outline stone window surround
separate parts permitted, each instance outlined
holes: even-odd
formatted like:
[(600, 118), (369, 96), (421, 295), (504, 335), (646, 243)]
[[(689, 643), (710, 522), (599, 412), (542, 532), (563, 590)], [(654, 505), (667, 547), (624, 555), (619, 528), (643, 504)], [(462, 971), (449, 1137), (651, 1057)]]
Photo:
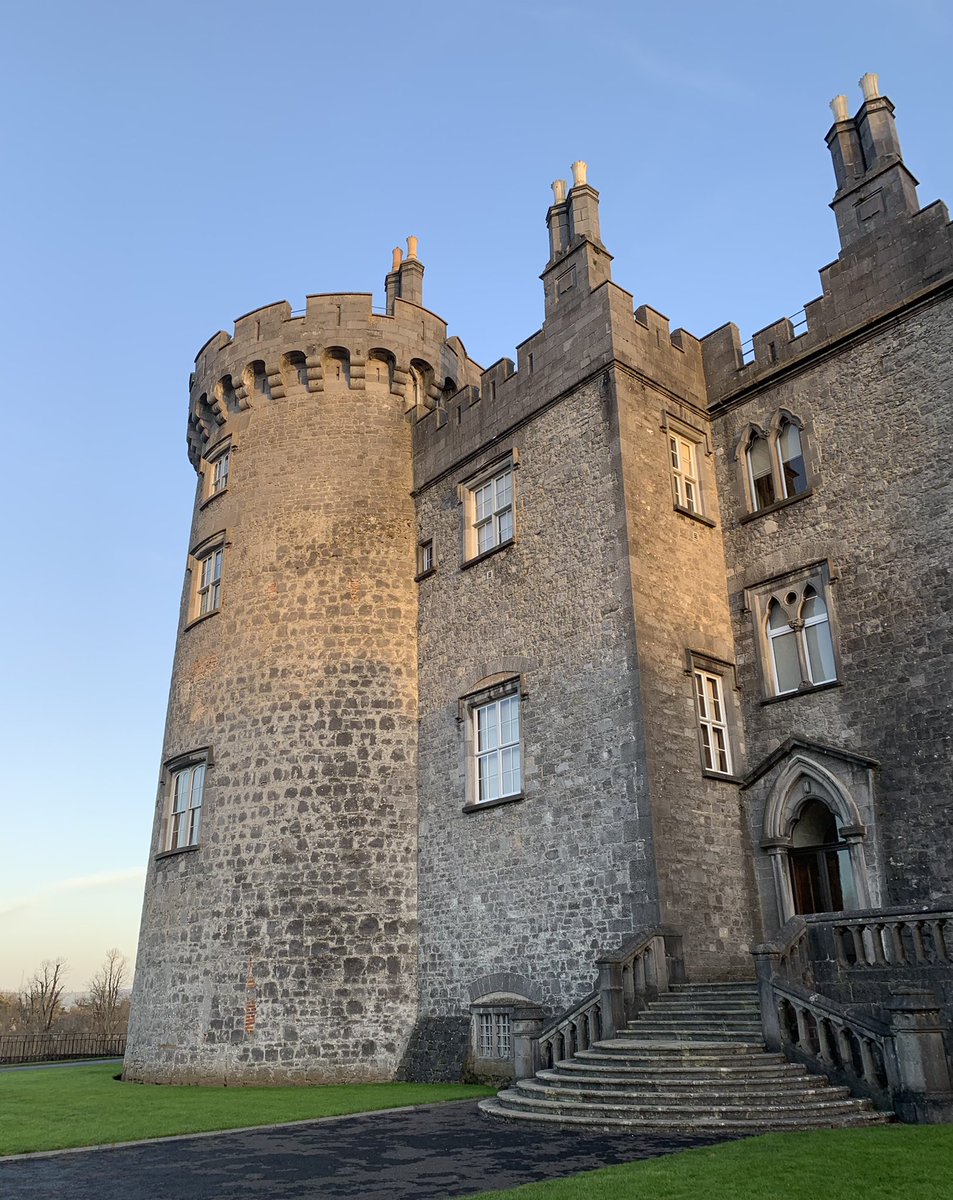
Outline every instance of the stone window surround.
[[(204, 819), (205, 795), (209, 770), (215, 766), (211, 746), (203, 746), (168, 758), (163, 762), (159, 787), (161, 803), (161, 819), (159, 827), (159, 842), (160, 848), (154, 856), (157, 860), (197, 851), (201, 844), (199, 839), (173, 848), (169, 845), (172, 836), (171, 823), (175, 778), (181, 772), (200, 764), (205, 764), (205, 773), (201, 808)], [(201, 818), (199, 832), (201, 834)]]
[[(705, 483), (708, 472), (704, 462), (713, 454), (710, 438), (706, 431), (669, 412), (664, 410), (661, 427), (665, 435), (667, 460), (672, 481), (673, 507), (675, 512), (698, 521), (710, 527), (716, 527), (716, 522), (708, 515), (710, 487)], [(671, 439), (679, 439), (690, 444), (694, 459), (696, 496), (694, 509), (679, 500), (678, 487), (675, 468), (671, 461)]]
[[(437, 568), (437, 562), (434, 547), (434, 538), (424, 538), (417, 542), (417, 572), (414, 577), (416, 583), (434, 574)], [(429, 551), (429, 566), (428, 563), (428, 549)]]
[[(827, 559), (816, 561), (744, 588), (744, 612), (751, 615), (757, 651), (763, 703), (774, 703), (832, 688), (842, 686), (842, 670), (838, 648), (840, 640), (836, 611), (832, 601), (832, 590), (839, 577), (835, 566)], [(835, 678), (818, 684), (802, 683), (799, 688), (781, 693), (775, 686), (771, 644), (767, 634), (768, 612), (771, 600), (791, 590), (804, 590), (810, 583), (826, 605), (833, 655)], [(800, 635), (797, 644), (800, 657), (802, 651)]]
[[(810, 497), (813, 493), (812, 481), (817, 477), (818, 467), (807, 423), (789, 409), (782, 407), (775, 411), (765, 427), (750, 421), (736, 441), (735, 458), (738, 465), (738, 487), (743, 515), (738, 519), (743, 523)], [(806, 485), (802, 491), (786, 496), (781, 461), (777, 442), (786, 425), (792, 425), (798, 430), (805, 473)], [(757, 505), (751, 476), (749, 452), (752, 444), (758, 437), (766, 442), (771, 464), (771, 475), (775, 499), (761, 507)]]
[[(510, 672), (501, 672), (480, 680), (474, 689), (459, 699), (458, 704), (457, 722), (463, 733), (465, 772), (465, 801), (462, 807), (463, 813), (470, 814), (520, 801), (525, 798), (525, 740), (522, 707), (528, 696), (524, 676)], [(476, 738), (476, 712), (483, 705), (515, 694), (520, 700), (520, 719), (519, 742), (521, 767), (520, 790), (515, 793), (486, 800), (479, 800), (478, 793)]]
[[(461, 569), (468, 568), (515, 544), (517, 535), (516, 524), (516, 475), (519, 465), (519, 455), (515, 446), (502, 455), (497, 456), (477, 472), (470, 475), (457, 485), (458, 502), (463, 506), (463, 520), (461, 552)], [(498, 541), (483, 551), (477, 550), (476, 531), (475, 496), (476, 490), (491, 479), (504, 473), (508, 468), (511, 473), (511, 499), (509, 508), (512, 515), (512, 535), (503, 540)]]
[(200, 461), (201, 495), (200, 508), (204, 508), (228, 490), (228, 480), (219, 488), (215, 488), (216, 465), (224, 458), (228, 458), (229, 474), (233, 465), (232, 456), (236, 446), (233, 435), (229, 433), (205, 451)]
[[(187, 568), (190, 576), (187, 620), (184, 628), (188, 629), (200, 622), (216, 615), (221, 611), (221, 595), (217, 605), (205, 612), (200, 612), (200, 590), (202, 586), (202, 564), (221, 549), (224, 563), (224, 551), (229, 545), (226, 530), (221, 530), (204, 539), (190, 550)], [(219, 577), (219, 589), (221, 586), (221, 577)]]
[[(741, 724), (738, 699), (739, 694), (734, 663), (706, 652), (689, 649), (686, 653), (685, 671), (691, 690), (698, 742), (699, 760), (702, 777), (738, 784), (742, 782), (742, 776), (736, 772), (741, 760)], [(695, 676), (696, 671), (716, 676), (720, 679), (727, 735), (730, 772), (722, 772), (706, 767), (703, 740), (697, 702)]]

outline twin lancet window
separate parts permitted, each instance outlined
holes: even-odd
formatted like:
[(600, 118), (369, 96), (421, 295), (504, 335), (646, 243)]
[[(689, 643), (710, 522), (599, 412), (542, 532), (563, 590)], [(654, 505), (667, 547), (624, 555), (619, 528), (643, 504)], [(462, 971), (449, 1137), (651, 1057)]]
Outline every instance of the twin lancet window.
[(770, 665), (775, 694), (781, 695), (835, 681), (836, 671), (829, 613), (824, 598), (812, 583), (772, 596), (767, 609), (767, 634)]
[(808, 488), (807, 476), (800, 434), (797, 424), (790, 420), (783, 420), (773, 437), (756, 432), (749, 440), (745, 454), (750, 510), (757, 511), (806, 492)]

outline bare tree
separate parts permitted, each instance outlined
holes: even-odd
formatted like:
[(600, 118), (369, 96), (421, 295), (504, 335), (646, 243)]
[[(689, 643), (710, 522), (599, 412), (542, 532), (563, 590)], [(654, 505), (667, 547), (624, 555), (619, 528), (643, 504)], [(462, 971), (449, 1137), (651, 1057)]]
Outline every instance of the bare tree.
[(86, 1002), (91, 1012), (97, 1032), (105, 1036), (113, 1036), (121, 1032), (128, 1010), (128, 1005), (121, 993), (126, 979), (127, 959), (116, 947), (107, 951), (105, 961), (89, 982)]
[(28, 982), (25, 989), (21, 994), (20, 1003), (26, 1021), (35, 1032), (49, 1032), (62, 1007), (61, 1001), (64, 989), (66, 966), (65, 959), (45, 960)]

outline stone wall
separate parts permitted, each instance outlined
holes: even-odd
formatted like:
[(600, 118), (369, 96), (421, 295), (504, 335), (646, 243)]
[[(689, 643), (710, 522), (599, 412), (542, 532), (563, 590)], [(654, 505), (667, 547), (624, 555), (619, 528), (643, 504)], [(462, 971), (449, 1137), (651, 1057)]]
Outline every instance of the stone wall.
[[(240, 412), (228, 411), (220, 432), (233, 437), (228, 489), (203, 504), (199, 493), (190, 546), (221, 530), (226, 536), (220, 611), (189, 625), (187, 578), (171, 691), (163, 760), (207, 745), (211, 751), (199, 847), (162, 857), (167, 786), (159, 787), (126, 1064), (127, 1078), (187, 1082), (296, 1082), (392, 1078), (416, 1015), (416, 638), (415, 535), (409, 428), (402, 399), (371, 379), (359, 390), (326, 374), (320, 393), (289, 380), (282, 396), (253, 394)], [(271, 366), (288, 346), (279, 323), (268, 337), (241, 334), (204, 355), (195, 387), (207, 392), (226, 369), (239, 378), (243, 362), (258, 356)], [(342, 341), (337, 327), (324, 340)]]
[[(925, 902), (953, 891), (950, 805), (953, 783), (951, 760), (953, 621), (949, 620), (951, 543), (953, 536), (953, 408), (953, 370), (948, 349), (953, 341), (953, 303), (942, 295), (912, 308), (876, 329), (777, 377), (727, 406), (714, 424), (731, 602), (751, 766), (795, 734), (878, 760), (876, 822), (880, 844), (871, 847), (884, 903)], [(840, 686), (798, 693), (766, 704), (752, 615), (745, 608), (745, 588), (817, 560), (830, 563)], [(737, 443), (750, 422), (763, 426), (782, 407), (803, 421), (811, 476), (811, 494), (747, 520)]]
[[(496, 446), (418, 483), (418, 536), (434, 540), (436, 572), (420, 582), (420, 980), (423, 1013), (467, 1012), (475, 979), (500, 972), (522, 975), (546, 1005), (559, 1010), (592, 989), (597, 953), (657, 919), (631, 607), (613, 397), (601, 373), (521, 426)], [(520, 675), (526, 693), (521, 705), (524, 758), (524, 799), (466, 812), (466, 727), (458, 704), (482, 679), (501, 674)], [(458, 486), (482, 467), (516, 451), (516, 542), (473, 566), (461, 567), (464, 510)]]
[[(624, 478), (629, 557), (635, 604), (635, 624), (660, 907), (663, 922), (684, 931), (685, 964), (691, 978), (751, 977), (749, 949), (759, 932), (747, 834), (742, 815), (737, 778), (745, 750), (733, 669), (734, 650), (725, 583), (725, 566), (707, 414), (623, 368), (615, 373), (619, 396), (622, 474)], [(732, 732), (732, 780), (702, 770), (691, 654), (699, 655), (721, 679)], [(702, 511), (697, 517), (675, 507), (669, 441), (669, 427), (696, 431)], [(652, 374), (657, 356), (674, 353), (663, 345), (654, 355), (642, 354), (640, 365), (644, 374)]]

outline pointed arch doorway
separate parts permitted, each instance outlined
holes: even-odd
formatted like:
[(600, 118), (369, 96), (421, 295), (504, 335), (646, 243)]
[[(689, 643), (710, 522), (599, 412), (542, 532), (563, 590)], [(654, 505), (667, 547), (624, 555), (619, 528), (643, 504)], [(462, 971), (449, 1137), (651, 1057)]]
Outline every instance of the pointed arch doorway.
[(854, 910), (862, 907), (859, 901), (849, 843), (842, 838), (835, 815), (822, 799), (813, 796), (806, 803), (793, 823), (788, 857), (795, 914)]
[(797, 755), (778, 780), (766, 805), (762, 846), (771, 857), (780, 924), (797, 914), (858, 910), (871, 906), (871, 897), (864, 848), (867, 832), (854, 799), (829, 771), (809, 759)]

